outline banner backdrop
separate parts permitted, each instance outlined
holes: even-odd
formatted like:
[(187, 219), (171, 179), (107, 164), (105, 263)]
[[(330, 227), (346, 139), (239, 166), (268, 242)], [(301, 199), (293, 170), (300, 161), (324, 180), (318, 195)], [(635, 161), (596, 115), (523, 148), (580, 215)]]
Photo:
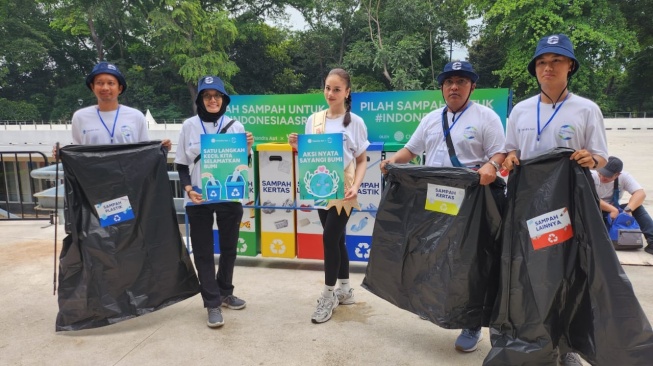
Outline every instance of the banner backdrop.
[[(378, 142), (406, 143), (424, 115), (445, 105), (440, 89), (421, 91), (372, 92), (352, 93), (352, 112), (361, 116), (367, 125), (369, 141)], [(231, 96), (231, 102), (227, 109), (228, 116), (236, 119), (245, 125), (246, 130), (253, 133), (257, 143), (274, 142), (287, 142), (287, 135), (292, 132), (303, 133), (306, 120), (311, 114), (327, 108), (323, 94), (256, 95), (243, 96), (235, 95)], [(470, 99), (475, 102), (493, 109), (500, 117), (505, 127), (508, 109), (509, 89), (476, 89)]]

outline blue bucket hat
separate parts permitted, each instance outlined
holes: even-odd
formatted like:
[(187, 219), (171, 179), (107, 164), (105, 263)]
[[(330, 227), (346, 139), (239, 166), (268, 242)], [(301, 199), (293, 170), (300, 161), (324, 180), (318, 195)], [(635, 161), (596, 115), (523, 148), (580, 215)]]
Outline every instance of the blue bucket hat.
[(535, 61), (540, 56), (547, 53), (552, 53), (568, 57), (573, 60), (574, 66), (569, 75), (570, 78), (579, 69), (579, 63), (575, 57), (573, 45), (570, 39), (565, 34), (557, 34), (555, 35), (546, 36), (540, 39), (536, 48), (534, 56), (528, 65), (528, 71), (532, 76), (536, 76), (535, 69)]
[(479, 77), (475, 72), (472, 66), (469, 62), (465, 61), (453, 61), (455, 62), (450, 62), (445, 65), (443, 72), (438, 75), (436, 80), (441, 86), (446, 78), (453, 76), (458, 76), (465, 77), (471, 79), (472, 83), (476, 83)]
[(124, 93), (126, 91), (127, 87), (126, 81), (123, 75), (115, 65), (108, 62), (104, 61), (95, 65), (93, 69), (90, 74), (86, 78), (86, 84), (88, 88), (92, 90), (92, 84), (95, 77), (100, 74), (108, 74), (112, 75), (116, 77), (119, 83), (123, 88), (120, 94)]
[(205, 76), (200, 78), (198, 82), (198, 92), (196, 100), (196, 104), (200, 101), (201, 95), (203, 90), (210, 89), (215, 90), (223, 94), (223, 100), (222, 109), (226, 108), (230, 103), (230, 97), (226, 91), (223, 82), (219, 77), (215, 76)]

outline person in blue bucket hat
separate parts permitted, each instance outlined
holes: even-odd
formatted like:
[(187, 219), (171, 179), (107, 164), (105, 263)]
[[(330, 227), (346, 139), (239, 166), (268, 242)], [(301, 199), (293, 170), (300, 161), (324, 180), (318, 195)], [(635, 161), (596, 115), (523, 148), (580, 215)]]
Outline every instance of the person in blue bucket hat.
[[(568, 86), (570, 80), (580, 67), (574, 53), (574, 49), (570, 39), (565, 34), (557, 34), (540, 38), (534, 54), (527, 67), (530, 74), (536, 77), (540, 89), (540, 93), (515, 105), (508, 121), (506, 131), (506, 148), (509, 154), (503, 164), (509, 172), (515, 164), (519, 165), (519, 159), (529, 159), (542, 154), (556, 147), (567, 147), (575, 150), (570, 158), (576, 160), (579, 165), (592, 169), (602, 168), (607, 162), (608, 156), (604, 124), (601, 109), (593, 102), (569, 91)], [(516, 155), (520, 151), (520, 158)]]
[[(84, 145), (129, 143), (149, 141), (147, 122), (143, 113), (136, 109), (120, 104), (118, 98), (127, 90), (127, 84), (125, 78), (116, 65), (110, 62), (102, 61), (95, 65), (84, 81), (87, 87), (93, 92), (97, 99), (97, 104), (79, 109), (73, 114), (71, 127), (73, 143)], [(172, 145), (170, 139), (163, 139), (161, 145), (170, 151)], [(53, 157), (56, 157), (56, 145), (53, 149)]]
[[(474, 169), (478, 172), (480, 185), (489, 185), (497, 206), (502, 209), (505, 199), (504, 189), (506, 184), (496, 176), (505, 157), (503, 126), (499, 116), (492, 109), (469, 100), (479, 78), (470, 63), (466, 61), (454, 61), (446, 64), (443, 70), (437, 77), (446, 106), (430, 112), (422, 120), (406, 145), (392, 157), (381, 162), (380, 169), (385, 174), (385, 164), (406, 163), (425, 152), (425, 165), (437, 167), (466, 167)], [(454, 344), (455, 349), (461, 352), (471, 352), (476, 350), (483, 336), (480, 324), (469, 329), (463, 329)], [(498, 245), (492, 238), (486, 242), (479, 242), (478, 246)], [(449, 148), (448, 138), (452, 147), (451, 152)], [(429, 319), (425, 315), (420, 318)]]
[[(246, 132), (242, 123), (225, 115), (226, 111), (231, 99), (225, 88), (223, 81), (217, 76), (206, 76), (199, 79), (196, 99), (197, 115), (184, 121), (180, 133), (175, 160), (181, 184), (187, 194), (184, 200), (189, 221), (194, 260), (199, 279), (203, 303), (208, 313), (207, 325), (212, 328), (221, 327), (224, 323), (221, 306), (236, 310), (244, 309), (247, 303), (234, 295), (233, 275), (237, 253), (240, 225), (243, 214), (242, 202), (233, 201), (212, 202), (202, 200), (202, 178), (200, 169), (201, 135), (206, 134), (231, 133), (245, 133), (250, 157), (254, 138), (250, 132)], [(218, 227), (220, 254), (217, 275), (214, 259), (213, 225), (215, 220)]]
[[(608, 158), (606, 137), (602, 113), (599, 107), (592, 101), (570, 92), (568, 88), (570, 80), (581, 66), (575, 56), (573, 45), (569, 37), (563, 34), (555, 34), (543, 37), (539, 40), (534, 54), (527, 67), (530, 74), (536, 78), (540, 89), (538, 94), (515, 105), (508, 121), (506, 131), (506, 147), (508, 154), (502, 166), (509, 171), (519, 164), (519, 159), (530, 159), (558, 147), (567, 147), (575, 150), (570, 157), (583, 167), (594, 170), (601, 168), (606, 165)], [(572, 352), (559, 354), (558, 364), (566, 366), (580, 366), (582, 363), (578, 354)]]

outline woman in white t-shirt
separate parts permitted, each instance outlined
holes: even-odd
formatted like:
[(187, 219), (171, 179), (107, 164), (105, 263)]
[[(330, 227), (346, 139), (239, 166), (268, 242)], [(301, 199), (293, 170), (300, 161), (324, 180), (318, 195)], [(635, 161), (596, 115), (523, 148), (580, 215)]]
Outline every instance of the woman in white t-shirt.
[[(329, 107), (326, 111), (316, 113), (308, 118), (305, 129), (305, 134), (324, 133), (343, 133), (345, 177), (345, 195), (343, 200), (330, 200), (328, 206), (317, 209), (323, 229), (325, 285), (312, 318), (313, 323), (323, 323), (330, 319), (333, 311), (339, 304), (346, 305), (355, 303), (353, 292), (349, 282), (349, 258), (345, 243), (345, 231), (351, 209), (358, 206), (357, 197), (359, 187), (364, 177), (367, 163), (366, 150), (370, 143), (367, 139), (367, 129), (363, 120), (358, 116), (351, 112), (351, 83), (349, 74), (344, 69), (332, 69), (325, 80), (324, 96)], [(297, 133), (290, 133), (288, 143), (297, 149)], [(336, 288), (338, 281), (340, 285)]]
[[(202, 181), (199, 162), (201, 135), (206, 134), (231, 133), (245, 133), (247, 138), (247, 148), (250, 153), (254, 140), (253, 135), (245, 130), (243, 124), (224, 115), (230, 102), (230, 98), (221, 79), (216, 76), (207, 76), (199, 79), (196, 103), (198, 114), (184, 121), (180, 132), (175, 161), (179, 175), (181, 185), (186, 192), (185, 205), (190, 227), (190, 237), (192, 242), (194, 261), (198, 275), (203, 303), (208, 313), (207, 325), (212, 328), (221, 327), (224, 323), (221, 306), (236, 310), (244, 309), (247, 303), (234, 295), (233, 274), (237, 252), (240, 225), (243, 213), (242, 203), (233, 201), (225, 202), (209, 203), (202, 198)], [(218, 227), (220, 251), (217, 276), (214, 259), (213, 227), (214, 219)]]

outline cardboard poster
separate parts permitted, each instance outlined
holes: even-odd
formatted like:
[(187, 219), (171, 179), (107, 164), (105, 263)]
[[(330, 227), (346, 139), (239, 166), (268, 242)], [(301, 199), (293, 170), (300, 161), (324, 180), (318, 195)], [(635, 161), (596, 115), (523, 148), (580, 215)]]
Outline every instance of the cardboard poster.
[(246, 134), (205, 134), (201, 136), (201, 166), (202, 191), (203, 199), (209, 201), (240, 201), (248, 198), (249, 189), (248, 157)]
[(333, 134), (308, 134), (298, 135), (298, 174), (300, 189), (300, 199), (315, 199), (315, 205), (320, 206), (325, 205), (329, 199), (344, 199), (344, 170), (343, 137), (341, 133)]

